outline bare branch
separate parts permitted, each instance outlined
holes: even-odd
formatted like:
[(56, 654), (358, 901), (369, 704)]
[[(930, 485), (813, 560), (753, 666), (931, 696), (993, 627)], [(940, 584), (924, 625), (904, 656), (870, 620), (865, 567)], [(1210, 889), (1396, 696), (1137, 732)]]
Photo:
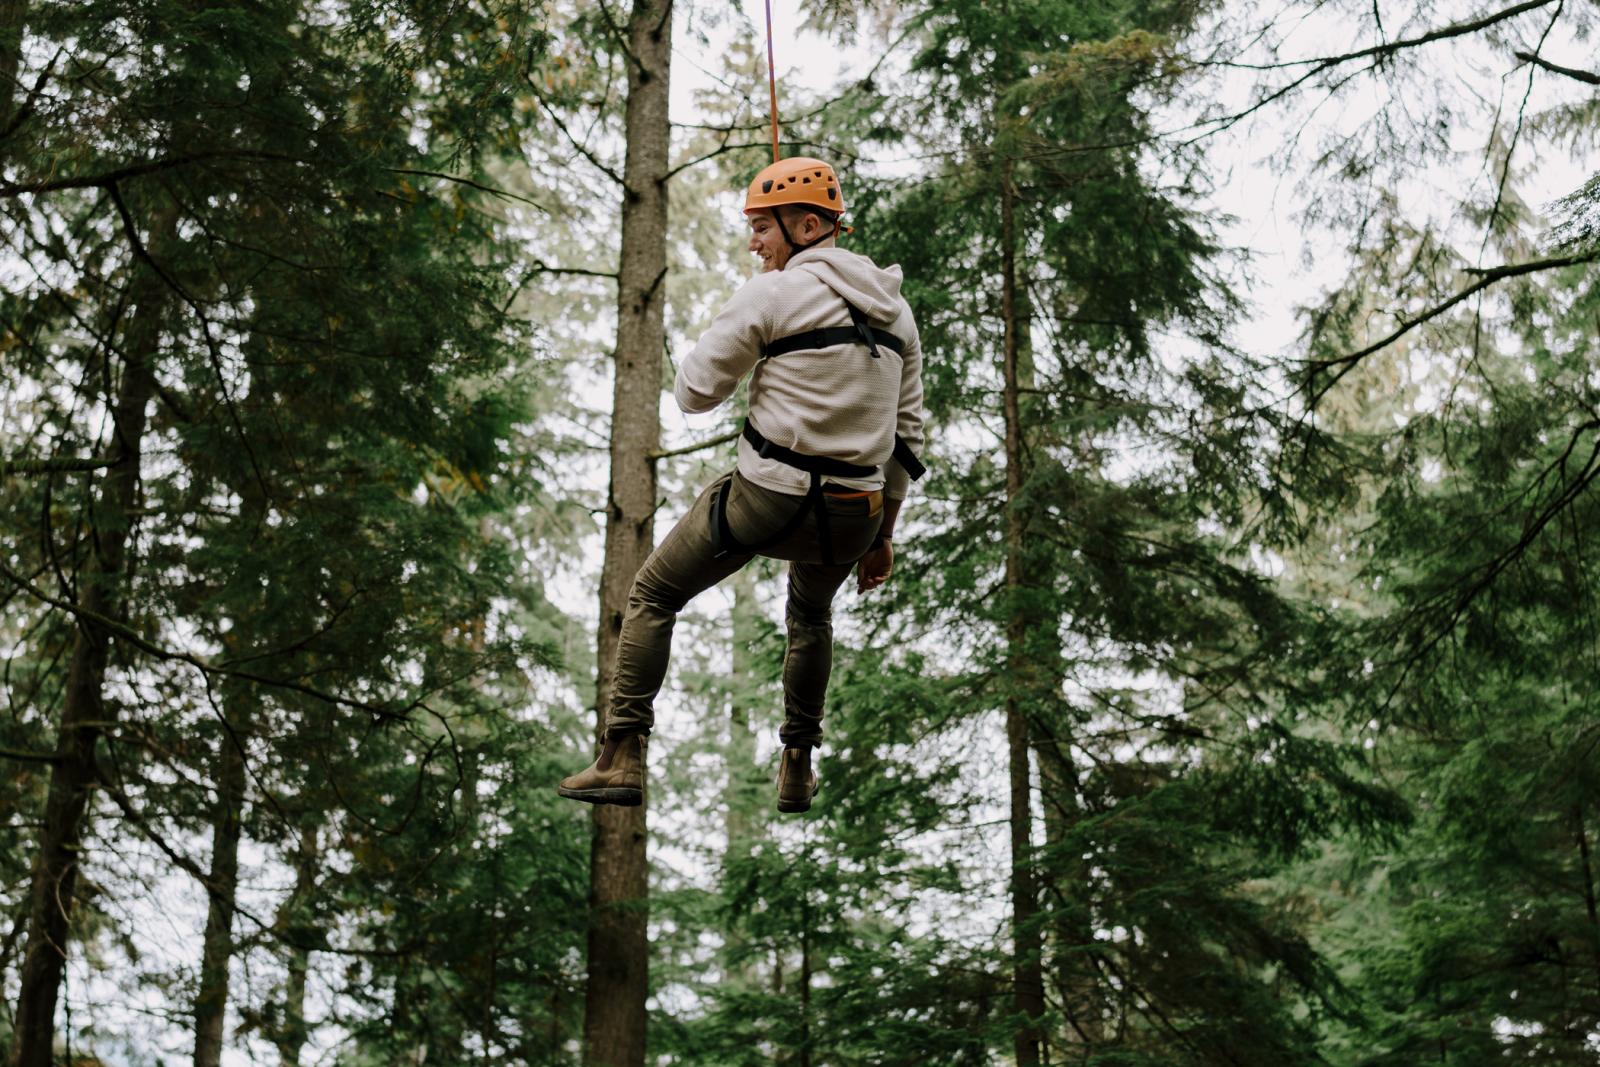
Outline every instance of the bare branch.
[(740, 431), (735, 430), (705, 441), (675, 449), (667, 450), (656, 450), (648, 452), (647, 456), (652, 459), (663, 459), (683, 455), (710, 448), (732, 441), (740, 436)]
[(47, 753), (30, 751), (0, 746), (0, 758), (14, 761), (53, 764), (61, 761), (61, 754), (53, 752)]
[(765, 147), (767, 142), (755, 142), (751, 143), (723, 144), (712, 150), (692, 159), (688, 160), (669, 170), (662, 180), (669, 180), (682, 171), (698, 164), (729, 152), (744, 149)]
[(56, 53), (40, 72), (21, 107), (16, 111), (0, 132), (0, 141), (7, 140), (32, 116), (45, 86), (55, 70), (56, 64), (67, 49), (64, 45), (57, 49)]
[(614, 280), (618, 278), (618, 273), (614, 271), (599, 271), (582, 268), (551, 266), (536, 258), (534, 258), (529, 269), (529, 273), (544, 273), (561, 274), (605, 278)]
[[(591, 164), (618, 185), (626, 188), (626, 182), (613, 168), (594, 155), (569, 129), (552, 107), (535, 88), (534, 95), (541, 107), (575, 150)], [(533, 84), (530, 76), (529, 85)]]
[(1524, 2), (1498, 12), (1468, 21), (1450, 24), (1410, 38), (1402, 38), (1337, 55), (1289, 60), (1267, 64), (1250, 64), (1227, 61), (1201, 61), (1194, 66), (1224, 66), (1238, 69), (1275, 70), (1308, 65), (1322, 69), (1354, 60), (1387, 56), (1404, 49), (1418, 47), (1442, 40), (1471, 34), (1506, 20), (1559, 1), (1555, 0), (1524, 0)]
[(1559, 65), (1549, 61), (1536, 54), (1521, 51), (1517, 51), (1512, 54), (1519, 60), (1532, 64), (1548, 71), (1568, 77), (1587, 84), (1600, 86), (1600, 75), (1584, 70)]

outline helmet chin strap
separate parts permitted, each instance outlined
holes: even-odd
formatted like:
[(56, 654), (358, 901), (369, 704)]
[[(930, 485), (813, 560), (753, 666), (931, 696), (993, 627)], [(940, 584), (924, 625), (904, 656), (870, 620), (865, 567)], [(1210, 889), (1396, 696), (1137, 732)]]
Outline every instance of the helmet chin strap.
[(790, 249), (790, 255), (806, 250), (831, 237), (835, 236), (838, 232), (838, 224), (836, 219), (833, 228), (809, 242), (804, 244), (797, 244), (789, 233), (782, 218), (781, 209), (773, 208), (772, 215), (780, 232)]

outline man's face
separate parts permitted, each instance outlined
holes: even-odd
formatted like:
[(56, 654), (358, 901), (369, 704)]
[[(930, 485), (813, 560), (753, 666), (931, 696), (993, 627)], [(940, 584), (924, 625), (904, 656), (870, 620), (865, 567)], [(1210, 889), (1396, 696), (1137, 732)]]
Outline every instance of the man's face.
[(789, 258), (790, 249), (770, 210), (763, 210), (747, 216), (750, 232), (749, 250), (760, 258), (762, 272), (782, 270)]

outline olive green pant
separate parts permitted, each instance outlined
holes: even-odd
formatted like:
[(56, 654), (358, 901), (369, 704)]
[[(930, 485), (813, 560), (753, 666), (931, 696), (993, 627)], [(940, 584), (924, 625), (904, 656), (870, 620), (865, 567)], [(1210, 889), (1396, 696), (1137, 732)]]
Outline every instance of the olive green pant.
[[(718, 557), (711, 538), (712, 509), (722, 485), (731, 480), (727, 509), (728, 526), (739, 545), (760, 545), (788, 524), (801, 506), (811, 508), (803, 496), (780, 493), (752, 484), (735, 470), (708, 486), (641, 567), (633, 583), (620, 633), (606, 733), (611, 737), (650, 732), (654, 720), (653, 701), (665, 679), (675, 618), (691, 598), (742, 568), (758, 553), (736, 549)], [(814, 746), (820, 742), (824, 699), (831, 670), (832, 648), (831, 603), (836, 592), (871, 543), (883, 520), (880, 494), (846, 496), (841, 494), (824, 494), (833, 564), (825, 564), (814, 514), (783, 541), (758, 549), (761, 556), (790, 561), (786, 612), (787, 642), (782, 674), (785, 714), (779, 737), (786, 746)]]

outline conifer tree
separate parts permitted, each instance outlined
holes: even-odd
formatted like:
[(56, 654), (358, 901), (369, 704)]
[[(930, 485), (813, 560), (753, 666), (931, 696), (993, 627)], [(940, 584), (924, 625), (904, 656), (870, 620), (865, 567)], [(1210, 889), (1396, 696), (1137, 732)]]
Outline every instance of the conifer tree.
[[(491, 617), (507, 554), (483, 549), (475, 513), (501, 493), (502, 441), (522, 399), (498, 378), (523, 336), (503, 312), (506, 284), (479, 167), (495, 123), (510, 121), (517, 60), (534, 46), (522, 8), (442, 12), (426, 6), (328, 11), (288, 2), (263, 5), (157, 4), (129, 14), (106, 4), (39, 6), (30, 11), (17, 81), (33, 88), (6, 128), (5, 236), (27, 279), (4, 298), (6, 396), (39, 399), (5, 434), (7, 623), (49, 638), (6, 663), (41, 679), (14, 707), (5, 742), (51, 773), (18, 796), (18, 810), (39, 821), (27, 918), (9, 943), (25, 946), (9, 1058), (21, 1066), (50, 1062), (64, 956), (94, 925), (75, 889), (100, 848), (148, 847), (205, 888), (212, 907), (196, 1010), (196, 1061), (213, 1062), (229, 1010), (227, 974), (240, 917), (263, 935), (261, 916), (234, 906), (236, 836), (303, 838), (304, 825), (272, 826), (303, 803), (318, 802), (332, 823), (396, 826), (373, 811), (405, 799), (434, 833), (455, 802), (467, 758), (450, 736), (519, 689), (507, 666), (546, 654), (500, 630), (485, 644), (456, 637), (459, 620)], [(292, 952), (350, 947), (303, 938), (284, 930)], [(407, 871), (438, 854), (438, 838), (405, 856)], [(413, 73), (439, 62), (446, 74), (421, 92)], [(451, 477), (475, 490), (453, 501), (433, 490)], [(199, 834), (214, 839), (210, 864), (187, 855)], [(562, 951), (551, 944), (537, 963), (554, 972)], [(216, 776), (214, 803), (191, 788)], [(107, 806), (121, 817), (91, 837)], [(239, 821), (246, 790), (260, 801)], [(314, 802), (293, 791), (320, 781)]]
[[(911, 561), (923, 580), (902, 589), (937, 590), (906, 601), (924, 620), (975, 627), (971, 710), (1006, 710), (1011, 773), (1013, 957), (1008, 1041), (1018, 1061), (1120, 1055), (1130, 1062), (1300, 1061), (1311, 1057), (1309, 1036), (1254, 977), (1276, 967), (1317, 1004), (1332, 984), (1294, 929), (1260, 910), (1239, 887), (1322, 826), (1381, 818), (1386, 800), (1362, 787), (1359, 750), (1317, 743), (1278, 723), (1268, 693), (1285, 682), (1269, 668), (1301, 623), (1211, 526), (1235, 523), (1247, 506), (1254, 429), (1235, 419), (1253, 371), (1223, 340), (1234, 297), (1218, 280), (1218, 247), (1180, 182), (1160, 183), (1150, 173), (1184, 175), (1194, 158), (1146, 154), (1150, 123), (1137, 92), (1166, 91), (1196, 9), (1184, 4), (1129, 8), (1039, 2), (994, 6), (930, 5), (918, 16), (924, 43), (914, 68), (934, 86), (927, 119), (901, 119), (898, 128), (947, 129), (951, 163), (898, 189), (886, 182), (863, 231), (875, 256), (923, 265), (913, 293), (936, 387), (929, 395), (955, 441), (993, 433), (1005, 469), (982, 447), (956, 449), (931, 494), (959, 499)], [(1335, 783), (1311, 800), (1294, 779), (1267, 780), (1232, 755), (1268, 746)], [(1160, 338), (1182, 330), (1208, 352), (1177, 371)], [(1041, 849), (1030, 811), (1035, 795), (1047, 812)], [(1319, 811), (1278, 822), (1268, 811)]]
[[(655, 452), (659, 446), (660, 362), (664, 339), (670, 63), (674, 13), (670, 0), (639, 0), (630, 11), (622, 50), (626, 57), (628, 91), (625, 120), (626, 160), (621, 180), (622, 222), (617, 301), (617, 339), (614, 360), (610, 479), (598, 641), (597, 730), (603, 730), (612, 688), (611, 668), (632, 578), (654, 546)], [(638, 1067), (644, 1063), (648, 982), (646, 808), (596, 807), (591, 857), (590, 922), (585, 1019), (585, 1058), (593, 1067)]]

